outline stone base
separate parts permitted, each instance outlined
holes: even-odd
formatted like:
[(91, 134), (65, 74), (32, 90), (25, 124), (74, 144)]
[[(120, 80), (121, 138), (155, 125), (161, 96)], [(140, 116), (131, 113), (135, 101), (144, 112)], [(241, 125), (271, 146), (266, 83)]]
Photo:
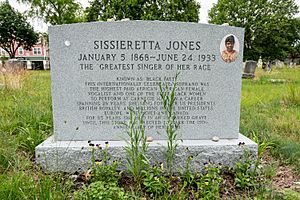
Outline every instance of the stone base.
[[(179, 172), (185, 169), (186, 163), (189, 156), (194, 156), (190, 164), (190, 169), (195, 170), (199, 170), (203, 169), (205, 163), (211, 162), (225, 166), (232, 167), (239, 161), (244, 158), (245, 149), (247, 148), (251, 159), (255, 159), (257, 156), (258, 148), (257, 144), (243, 135), (239, 134), (239, 139), (222, 139), (217, 142), (214, 142), (210, 140), (190, 140), (178, 141), (178, 145), (173, 166), (174, 170)], [(36, 163), (42, 167), (45, 171), (56, 172), (65, 172), (86, 171), (91, 165), (91, 148), (87, 141), (54, 141), (54, 137), (52, 136), (36, 147)], [(155, 140), (149, 143), (148, 152), (148, 157), (152, 164), (163, 162), (165, 163), (166, 158), (165, 154), (167, 146), (167, 140)], [(109, 141), (108, 148), (108, 153), (110, 158), (110, 162), (116, 160), (120, 162), (120, 169), (125, 169), (126, 155), (123, 147), (127, 145), (125, 141)], [(103, 149), (105, 146), (105, 141), (92, 141), (91, 143), (95, 144), (95, 158), (101, 160), (103, 150), (97, 149), (96, 144), (99, 144)]]

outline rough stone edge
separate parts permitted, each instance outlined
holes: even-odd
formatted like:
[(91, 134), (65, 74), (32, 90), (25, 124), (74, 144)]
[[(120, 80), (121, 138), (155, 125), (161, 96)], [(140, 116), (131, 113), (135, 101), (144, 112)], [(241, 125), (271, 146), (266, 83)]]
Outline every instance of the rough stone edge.
[[(235, 163), (244, 159), (245, 150), (247, 149), (249, 153), (250, 159), (257, 159), (258, 147), (256, 143), (239, 133), (239, 139), (220, 139), (217, 143), (210, 140), (190, 140), (178, 141), (178, 146), (174, 160), (174, 169), (177, 169), (179, 173), (185, 168), (187, 159), (190, 156), (194, 156), (190, 164), (190, 169), (199, 171), (204, 168), (204, 163), (211, 162), (225, 166), (232, 167), (236, 164)], [(91, 165), (91, 148), (87, 141), (55, 141), (53, 135), (35, 148), (36, 162), (44, 170), (50, 172), (67, 172), (86, 171)], [(148, 151), (148, 157), (152, 164), (165, 162), (165, 153), (167, 145), (167, 140), (155, 140), (149, 144)], [(124, 148), (126, 146), (126, 142), (122, 141), (108, 141), (108, 152), (111, 162), (116, 160), (120, 162), (120, 169), (125, 169), (126, 158)], [(106, 141), (91, 141), (94, 145), (98, 144), (104, 149)], [(101, 159), (101, 150), (97, 149), (95, 152), (95, 159)]]

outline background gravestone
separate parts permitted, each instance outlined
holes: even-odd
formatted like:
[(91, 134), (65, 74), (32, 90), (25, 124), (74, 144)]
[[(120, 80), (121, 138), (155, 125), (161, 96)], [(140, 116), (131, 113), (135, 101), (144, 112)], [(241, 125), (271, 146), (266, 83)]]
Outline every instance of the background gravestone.
[[(164, 116), (158, 88), (159, 82), (165, 82), (172, 85), (176, 72), (180, 72), (177, 86), (175, 111), (180, 127), (178, 134), (181, 142), (178, 152), (178, 166), (184, 165), (185, 161), (180, 160), (191, 153), (203, 161), (212, 158), (224, 163), (232, 159), (232, 154), (243, 153), (243, 150), (236, 151), (237, 145), (242, 139), (255, 152), (256, 144), (239, 134), (240, 101), (243, 46), (243, 29), (234, 27), (174, 22), (129, 21), (125, 22), (102, 22), (56, 26), (49, 28), (53, 111), (54, 135), (37, 148), (38, 162), (46, 167), (46, 160), (51, 170), (73, 171), (80, 166), (84, 168), (90, 154), (84, 150), (88, 140), (100, 142), (110, 141), (110, 152), (114, 158), (124, 159), (123, 143), (124, 129), (118, 124), (128, 121), (128, 107), (137, 108), (142, 106), (146, 112), (145, 123), (147, 136), (154, 137), (154, 142), (150, 144), (149, 155), (155, 155), (154, 161), (161, 161), (165, 155), (160, 153), (166, 144), (166, 137), (164, 133)], [(238, 53), (233, 62), (225, 62), (220, 55), (226, 50), (225, 39), (232, 34), (235, 38), (235, 49)], [(53, 169), (55, 163), (51, 161), (56, 155), (63, 164), (70, 157), (77, 158), (73, 165), (69, 163), (65, 170), (60, 167)], [(216, 135), (220, 140), (216, 144), (210, 140)], [(186, 147), (192, 150), (187, 152)], [(200, 167), (199, 163), (195, 165)]]
[(255, 71), (257, 67), (257, 62), (255, 61), (246, 61), (243, 75), (243, 78), (254, 78), (255, 76)]

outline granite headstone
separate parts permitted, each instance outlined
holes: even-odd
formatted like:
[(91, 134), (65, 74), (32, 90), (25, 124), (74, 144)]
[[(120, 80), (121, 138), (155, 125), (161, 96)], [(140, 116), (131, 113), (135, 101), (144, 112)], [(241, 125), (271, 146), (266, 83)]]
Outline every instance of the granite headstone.
[[(244, 33), (242, 28), (194, 23), (149, 21), (127, 21), (125, 22), (99, 22), (64, 25), (49, 27), (49, 31), (52, 91), (54, 135), (48, 139), (36, 148), (36, 161), (44, 168), (49, 171), (69, 171), (84, 170), (88, 168), (91, 155), (87, 141), (91, 140), (100, 145), (104, 145), (105, 141), (109, 141), (109, 153), (112, 158), (125, 162), (125, 153), (123, 148), (127, 143), (121, 140), (125, 135), (121, 122), (127, 122), (129, 117), (128, 108), (138, 109), (142, 106), (146, 113), (145, 118), (146, 135), (154, 139), (149, 145), (148, 153), (152, 162), (164, 162), (164, 155), (163, 150), (167, 145), (166, 137), (164, 133), (164, 113), (159, 92), (158, 83), (172, 84), (176, 73), (179, 73), (176, 92), (176, 103), (175, 107), (176, 119), (180, 126), (178, 133), (179, 144), (174, 160), (174, 166), (178, 171), (185, 166), (185, 159), (192, 154), (197, 162), (192, 164), (195, 169), (200, 169), (205, 161), (211, 160), (230, 166), (239, 160), (244, 151), (238, 144), (243, 144), (255, 156), (257, 152), (257, 145), (253, 142), (239, 133), (240, 104)], [(228, 45), (228, 38), (235, 44)]]
[[(210, 139), (214, 136), (221, 138), (238, 138), (239, 129), (241, 78), (243, 46), (243, 29), (234, 27), (228, 27), (190, 23), (168, 22), (131, 21), (127, 22), (101, 22), (76, 25), (77, 24), (49, 27), (50, 46), (54, 128), (55, 135), (57, 140), (120, 140), (123, 128), (119, 124), (128, 120), (128, 107), (136, 108), (142, 105), (146, 113), (145, 122), (147, 133), (155, 139), (165, 139), (164, 134), (159, 135), (155, 132), (164, 132), (163, 112), (158, 83), (163, 82), (172, 83), (176, 72), (180, 73), (177, 86), (176, 95), (177, 99), (175, 108), (177, 119), (180, 125), (179, 135), (184, 139)], [(234, 62), (227, 63), (222, 60), (221, 55), (225, 37), (233, 34), (236, 38), (236, 47), (238, 54)]]

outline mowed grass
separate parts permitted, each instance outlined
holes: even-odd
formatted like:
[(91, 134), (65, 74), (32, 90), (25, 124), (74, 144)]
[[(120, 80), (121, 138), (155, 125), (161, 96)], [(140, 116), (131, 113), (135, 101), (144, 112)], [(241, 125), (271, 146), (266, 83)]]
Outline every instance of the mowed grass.
[[(72, 199), (73, 193), (76, 189), (76, 183), (68, 175), (58, 174), (46, 174), (35, 165), (34, 160), (34, 148), (53, 133), (52, 120), (50, 85), (50, 71), (28, 71), (23, 87), (18, 90), (10, 90), (0, 87), (0, 191), (0, 199)], [(241, 113), (240, 132), (253, 139), (254, 137), (261, 144), (269, 142), (275, 143), (270, 151), (274, 157), (280, 159), (282, 163), (290, 165), (294, 168), (296, 172), (300, 173), (300, 68), (290, 69), (285, 68), (283, 69), (274, 69), (269, 73), (265, 72), (260, 69), (257, 70), (255, 79), (251, 79), (243, 80), (241, 102)], [(0, 85), (5, 80), (0, 76)]]

